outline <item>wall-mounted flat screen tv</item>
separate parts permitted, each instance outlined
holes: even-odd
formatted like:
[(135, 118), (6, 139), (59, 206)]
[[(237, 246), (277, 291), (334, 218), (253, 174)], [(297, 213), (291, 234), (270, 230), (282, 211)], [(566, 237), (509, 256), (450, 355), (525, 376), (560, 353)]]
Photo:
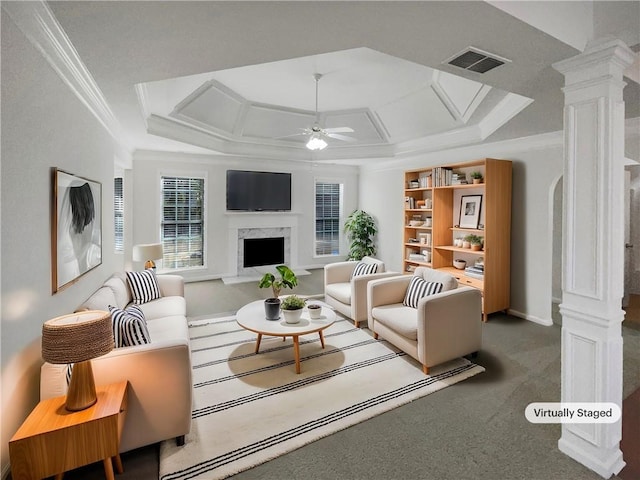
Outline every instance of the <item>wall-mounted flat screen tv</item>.
[(291, 211), (291, 173), (227, 170), (226, 195), (227, 210), (232, 211)]

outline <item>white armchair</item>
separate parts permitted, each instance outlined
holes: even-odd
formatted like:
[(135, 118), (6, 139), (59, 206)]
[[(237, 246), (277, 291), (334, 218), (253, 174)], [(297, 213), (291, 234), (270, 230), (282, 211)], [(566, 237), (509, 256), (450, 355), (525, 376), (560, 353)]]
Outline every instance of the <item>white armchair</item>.
[(480, 290), (470, 287), (459, 287), (454, 277), (446, 273), (423, 267), (418, 267), (413, 275), (421, 277), (428, 282), (437, 282), (443, 285), (442, 292), (422, 297), (417, 304), (417, 309), (403, 304), (408, 287), (412, 279), (411, 275), (406, 275), (372, 281), (368, 285), (368, 326), (373, 332), (376, 339), (380, 336), (408, 354), (422, 364), (424, 373), (428, 374), (429, 368), (465, 355), (476, 354), (481, 347), (482, 325), (482, 299)]
[[(398, 272), (385, 272), (385, 266), (383, 262), (372, 257), (364, 257), (360, 262), (354, 261), (348, 261), (338, 262), (326, 265), (324, 271), (324, 284), (325, 302), (346, 316), (354, 321), (355, 326), (359, 328), (359, 322), (367, 320), (367, 283), (372, 280), (398, 275)], [(376, 273), (353, 276), (357, 263), (373, 264), (377, 265)]]

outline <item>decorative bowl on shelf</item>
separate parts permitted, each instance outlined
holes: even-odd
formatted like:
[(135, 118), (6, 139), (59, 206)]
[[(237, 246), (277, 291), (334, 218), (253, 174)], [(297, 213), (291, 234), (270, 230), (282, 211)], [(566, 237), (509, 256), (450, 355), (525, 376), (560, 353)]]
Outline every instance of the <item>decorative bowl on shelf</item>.
[(457, 269), (461, 270), (465, 269), (466, 265), (466, 261), (464, 260), (458, 259), (454, 259), (453, 264), (453, 266)]
[(409, 223), (410, 226), (415, 227), (420, 226), (424, 223), (423, 222), (422, 220), (410, 220)]

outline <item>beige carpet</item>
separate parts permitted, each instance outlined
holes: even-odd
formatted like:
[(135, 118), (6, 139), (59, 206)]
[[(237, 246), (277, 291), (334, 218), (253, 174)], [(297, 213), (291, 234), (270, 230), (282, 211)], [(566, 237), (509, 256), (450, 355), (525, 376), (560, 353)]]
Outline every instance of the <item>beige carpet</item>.
[(341, 319), (325, 331), (326, 349), (321, 349), (317, 334), (300, 338), (302, 374), (295, 374), (291, 339), (284, 341), (280, 338), (263, 338), (259, 354), (254, 354), (255, 335), (240, 328), (232, 316), (212, 320), (207, 324), (190, 327), (193, 362), (194, 404), (192, 428), (184, 447), (177, 447), (173, 441), (163, 442), (160, 453), (160, 478), (164, 480), (185, 479), (220, 479), (250, 468), (326, 436), (451, 385), (485, 370), (463, 358), (432, 369), (432, 375), (424, 376), (419, 364), (384, 341), (375, 341), (368, 330), (355, 328), (351, 322)]

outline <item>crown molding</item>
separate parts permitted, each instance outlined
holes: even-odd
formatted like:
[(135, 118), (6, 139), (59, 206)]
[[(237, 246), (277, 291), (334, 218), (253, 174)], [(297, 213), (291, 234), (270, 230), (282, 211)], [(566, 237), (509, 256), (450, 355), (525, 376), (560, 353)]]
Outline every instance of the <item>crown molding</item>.
[(130, 157), (133, 149), (100, 89), (79, 56), (75, 48), (45, 1), (38, 0), (26, 2), (2, 2), (2, 9), (6, 12), (16, 25), (43, 56), (62, 80), (98, 120), (115, 141), (119, 157)]

